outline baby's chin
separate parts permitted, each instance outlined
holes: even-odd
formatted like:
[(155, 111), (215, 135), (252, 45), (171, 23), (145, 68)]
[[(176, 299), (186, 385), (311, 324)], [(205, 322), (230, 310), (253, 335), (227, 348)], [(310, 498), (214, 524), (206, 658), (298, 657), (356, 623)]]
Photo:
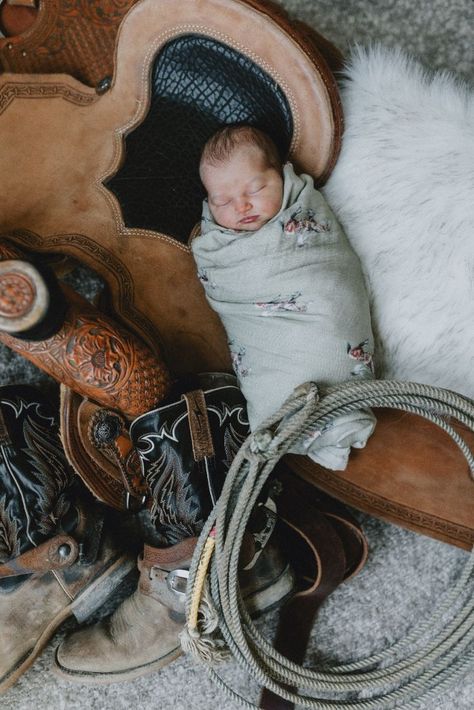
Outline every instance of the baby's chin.
[(256, 223), (252, 223), (248, 224), (240, 225), (234, 228), (237, 231), (254, 232), (261, 228), (266, 222), (267, 220), (263, 221), (260, 221)]
[(266, 224), (271, 218), (267, 217), (259, 217), (253, 221), (246, 222), (242, 221), (238, 223), (231, 228), (237, 231), (253, 232), (258, 230)]

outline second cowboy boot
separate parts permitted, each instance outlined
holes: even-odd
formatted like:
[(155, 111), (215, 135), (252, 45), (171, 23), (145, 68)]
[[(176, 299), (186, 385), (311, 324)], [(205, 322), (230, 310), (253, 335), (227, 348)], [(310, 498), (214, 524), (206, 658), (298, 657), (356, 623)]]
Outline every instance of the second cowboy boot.
[[(95, 625), (72, 633), (57, 649), (54, 670), (72, 681), (91, 684), (127, 681), (158, 670), (181, 655), (180, 635), (185, 621), (184, 606), (188, 571), (197, 538), (189, 538), (168, 548), (157, 548), (146, 545), (142, 556), (139, 560), (140, 578), (137, 590), (119, 606), (111, 616)], [(242, 593), (252, 614), (258, 614), (275, 606), (288, 596), (293, 588), (293, 575), (274, 546), (268, 546), (260, 556), (254, 568), (242, 574)]]
[(78, 485), (66, 462), (60, 442), (54, 406), (38, 391), (28, 385), (0, 387), (0, 621), (1, 633), (0, 656), (0, 692), (8, 689), (34, 661), (62, 622), (72, 614), (81, 622), (92, 614), (110, 595), (133, 568), (132, 551), (122, 551), (123, 541), (116, 540), (104, 510)]
[[(75, 632), (60, 645), (56, 653), (55, 670), (70, 680), (91, 684), (129, 680), (159, 669), (181, 654), (179, 635), (184, 625), (184, 603), (188, 571), (198, 534), (220, 493), (226, 472), (238, 448), (248, 434), (243, 398), (232, 376), (208, 376), (196, 383), (202, 387), (184, 393), (182, 398), (138, 418), (132, 425), (131, 434), (140, 456), (150, 495), (150, 504), (146, 515), (147, 543), (139, 560), (140, 577), (137, 590), (108, 618), (91, 627)], [(240, 582), (250, 612), (256, 614), (277, 604), (292, 592), (293, 575), (272, 539), (275, 520), (274, 505), (266, 497), (257, 506), (248, 532)]]

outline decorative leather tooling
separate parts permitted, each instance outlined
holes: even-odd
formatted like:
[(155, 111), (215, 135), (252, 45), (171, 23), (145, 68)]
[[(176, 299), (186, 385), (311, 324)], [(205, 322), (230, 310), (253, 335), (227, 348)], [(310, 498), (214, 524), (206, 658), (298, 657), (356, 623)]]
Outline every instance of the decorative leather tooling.
[(114, 66), (114, 48), (119, 25), (127, 12), (137, 0), (39, 0), (30, 7), (24, 7), (14, 3), (3, 6), (0, 13), (0, 27), (5, 37), (0, 36), (0, 69), (6, 72), (27, 73), (67, 73), (87, 85), (101, 91), (110, 87)]

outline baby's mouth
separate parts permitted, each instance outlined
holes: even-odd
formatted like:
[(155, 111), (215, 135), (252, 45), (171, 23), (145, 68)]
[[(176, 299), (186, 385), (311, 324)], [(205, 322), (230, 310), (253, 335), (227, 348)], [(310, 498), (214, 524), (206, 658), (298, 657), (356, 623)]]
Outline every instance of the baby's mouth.
[(248, 224), (253, 223), (257, 221), (259, 217), (258, 215), (253, 215), (242, 218), (239, 222), (239, 224)]

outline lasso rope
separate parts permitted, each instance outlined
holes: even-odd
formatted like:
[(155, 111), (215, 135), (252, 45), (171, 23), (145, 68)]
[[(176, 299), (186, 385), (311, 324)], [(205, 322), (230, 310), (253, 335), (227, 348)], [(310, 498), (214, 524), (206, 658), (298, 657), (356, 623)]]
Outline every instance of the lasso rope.
[[(385, 710), (389, 708), (419, 708), (420, 699), (427, 701), (463, 675), (474, 663), (474, 549), (456, 583), (428, 619), (413, 628), (409, 635), (389, 648), (363, 660), (345, 664), (325, 666), (318, 670), (303, 668), (278, 653), (254, 625), (240, 596), (238, 581), (238, 561), (244, 533), (252, 509), (264, 484), (278, 461), (300, 437), (316, 429), (322, 430), (328, 423), (342, 414), (368, 407), (401, 409), (418, 415), (435, 423), (451, 436), (464, 454), (474, 482), (474, 456), (462, 438), (446, 419), (453, 417), (474, 432), (474, 402), (451, 391), (409, 382), (364, 381), (346, 383), (326, 390), (321, 398), (315, 383), (308, 383), (299, 387), (276, 414), (267, 420), (241, 447), (227, 475), (222, 493), (200, 536), (189, 574), (187, 598), (187, 616), (195, 627), (184, 631), (182, 639), (183, 648), (206, 660), (210, 675), (228, 696), (248, 709), (257, 707), (233, 691), (214, 670), (212, 659), (222, 658), (222, 646), (226, 645), (238, 663), (260, 684), (287, 700), (315, 710), (327, 710), (338, 707), (359, 710)], [(208, 572), (211, 600), (207, 599), (217, 614), (221, 638), (213, 640), (195, 625), (197, 602), (200, 592), (195, 583), (196, 575), (200, 575), (199, 587), (203, 586), (203, 549), (209, 557), (210, 544), (206, 541), (215, 534), (215, 547)], [(294, 693), (287, 687), (295, 687), (318, 693), (320, 697)], [(355, 692), (372, 696), (364, 699), (350, 699)], [(339, 699), (324, 699), (329, 694), (336, 695)], [(212, 643), (219, 653), (212, 654)]]

